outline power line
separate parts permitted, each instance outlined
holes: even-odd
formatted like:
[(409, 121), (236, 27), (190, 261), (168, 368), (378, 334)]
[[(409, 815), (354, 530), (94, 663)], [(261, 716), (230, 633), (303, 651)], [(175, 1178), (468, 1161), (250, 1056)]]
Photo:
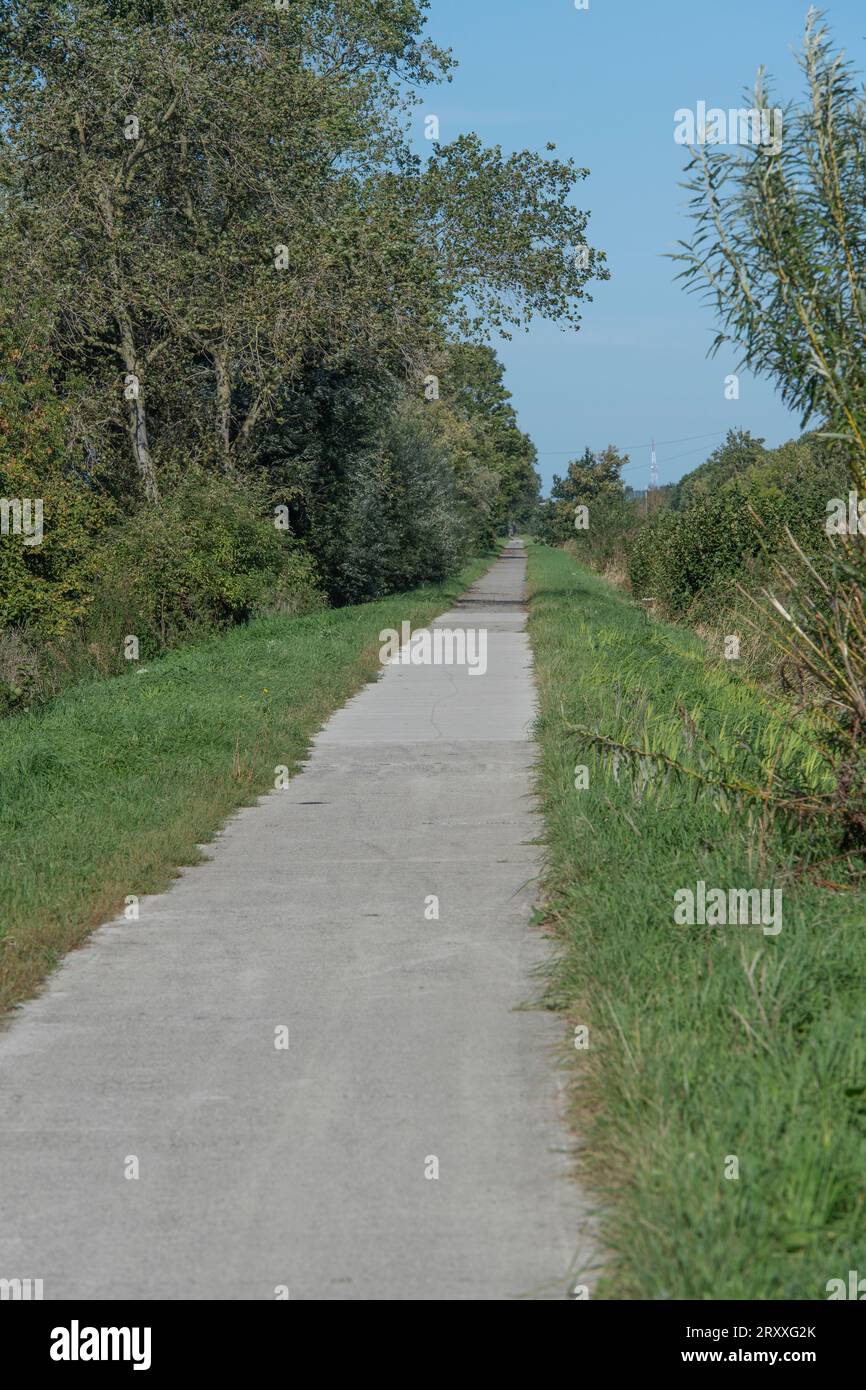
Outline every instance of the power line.
[[(658, 441), (657, 444), (662, 445), (669, 445), (696, 440), (709, 438), (728, 433), (728, 426), (725, 429), (695, 436), (685, 437), (678, 439), (666, 441)], [(649, 443), (620, 446), (626, 448), (652, 447), (652, 440)]]
[[(698, 453), (704, 452), (702, 448), (697, 448), (677, 455), (672, 458), (663, 460), (665, 464), (673, 463), (687, 457), (691, 457)], [(641, 462), (639, 463), (630, 463), (624, 466), (620, 471), (621, 473), (638, 469), (644, 470), (647, 466), (646, 463)], [(701, 439), (701, 436), (696, 437)]]
[[(671, 458), (662, 459), (662, 463), (666, 464), (704, 452), (703, 448), (699, 448), (684, 452)], [(644, 462), (630, 462), (621, 469), (620, 472), (632, 471), (636, 469), (645, 470), (648, 465)]]
[[(682, 459), (692, 457), (696, 454), (704, 452), (700, 448), (685, 452), (662, 461), (666, 465)], [(620, 472), (625, 472), (637, 469), (645, 470), (648, 466), (644, 463), (630, 463), (620, 470)]]
[[(706, 434), (665, 441), (657, 441), (658, 446), (672, 445), (682, 442), (690, 442), (694, 440), (712, 438), (728, 432), (727, 428)], [(555, 455), (577, 457), (580, 450), (570, 449), (571, 450), (545, 451), (538, 451), (539, 457)], [(618, 447), (624, 451), (631, 449), (652, 447), (652, 441), (645, 441), (641, 443), (636, 443)]]
[(685, 452), (672, 458), (668, 458), (663, 461), (666, 463), (671, 463), (680, 459), (693, 456), (697, 453), (702, 453), (703, 449), (699, 448)]

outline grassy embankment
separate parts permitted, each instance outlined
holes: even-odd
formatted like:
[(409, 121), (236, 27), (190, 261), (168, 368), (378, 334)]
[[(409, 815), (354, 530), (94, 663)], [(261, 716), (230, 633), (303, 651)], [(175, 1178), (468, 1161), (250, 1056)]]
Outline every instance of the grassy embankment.
[(447, 585), (423, 588), (375, 602), (293, 618), (262, 619), (112, 679), (78, 685), (41, 710), (0, 720), (0, 1012), (31, 994), (66, 951), (80, 944), (96, 925), (120, 913), (126, 896), (164, 890), (177, 867), (199, 860), (198, 844), (208, 841), (230, 813), (273, 787), (278, 764), (297, 770), (313, 736), (330, 714), (377, 671), (380, 630), (427, 623), (488, 566), (490, 558), (473, 562)]
[[(728, 748), (735, 763), (755, 762), (737, 743), (744, 739), (760, 757), (783, 743), (781, 763), (816, 772), (806, 730), (785, 733), (788, 715), (730, 669), (708, 659), (703, 642), (684, 629), (649, 620), (641, 608), (562, 552), (533, 545), (530, 556), (531, 636), (536, 656), (541, 705), (539, 782), (547, 824), (546, 916), (561, 946), (551, 973), (549, 1003), (589, 1029), (589, 1051), (573, 1051), (575, 1124), (586, 1140), (580, 1166), (604, 1209), (602, 1237), (609, 1255), (598, 1296), (639, 1299), (824, 1299), (827, 1280), (866, 1270), (866, 905), (862, 894), (823, 891), (795, 872), (796, 856), (818, 837), (816, 827), (770, 828), (704, 786), (694, 795), (653, 772), (645, 786), (566, 726), (581, 724), (622, 742), (662, 749), (697, 766), (701, 731)], [(711, 887), (783, 890), (783, 927), (778, 937), (764, 936), (760, 926), (675, 926), (674, 893), (701, 880)], [(589, 767), (589, 788), (575, 787), (575, 766)], [(681, 705), (694, 717), (697, 734), (677, 710)]]

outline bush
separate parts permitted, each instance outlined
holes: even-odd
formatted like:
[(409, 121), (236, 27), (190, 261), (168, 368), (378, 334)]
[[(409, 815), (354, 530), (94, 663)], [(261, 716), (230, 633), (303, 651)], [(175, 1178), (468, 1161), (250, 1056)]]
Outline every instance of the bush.
[(0, 629), (25, 628), (46, 637), (65, 633), (85, 616), (98, 564), (96, 539), (117, 514), (112, 500), (100, 495), (65, 445), (66, 413), (52, 386), (36, 350), (27, 355), (7, 345), (0, 328), (0, 348), (3, 358), (0, 374), (0, 497), (20, 508), (26, 525), (28, 517), (22, 503), (28, 501), (31, 526), (36, 520), (35, 502), (42, 502), (42, 542), (31, 545), (38, 532), (15, 534), (16, 518), (7, 507), (6, 534), (0, 534)]
[(157, 505), (144, 507), (112, 530), (102, 545), (103, 566), (85, 631), (99, 661), (114, 667), (109, 651), (122, 660), (122, 641), (127, 634), (138, 636), (141, 657), (152, 656), (181, 642), (193, 641), (254, 616), (277, 612), (293, 614), (321, 606), (323, 601), (312, 561), (299, 544), (275, 526), (263, 492), (247, 480), (192, 469), (164, 493)]
[(573, 531), (572, 537), (576, 556), (580, 562), (600, 572), (613, 570), (620, 571), (624, 566), (629, 538), (639, 524), (637, 520), (637, 504), (621, 493), (612, 492), (600, 496), (589, 505), (589, 528), (584, 531)]
[(13, 630), (0, 633), (0, 717), (28, 704), (39, 690), (39, 667), (36, 649), (21, 631)]
[(679, 509), (660, 512), (638, 531), (629, 550), (629, 579), (637, 598), (655, 598), (667, 613), (679, 615), (691, 610), (696, 600), (711, 610), (730, 595), (738, 582), (752, 586), (769, 574), (771, 556), (784, 542), (786, 527), (805, 544), (819, 566), (829, 563), (829, 551), (823, 529), (827, 502), (832, 496), (848, 496), (844, 459), (837, 447), (810, 435), (772, 451), (754, 450), (740, 471), (731, 472), (731, 457), (743, 456), (741, 437), (732, 435), (713, 460), (678, 485)]

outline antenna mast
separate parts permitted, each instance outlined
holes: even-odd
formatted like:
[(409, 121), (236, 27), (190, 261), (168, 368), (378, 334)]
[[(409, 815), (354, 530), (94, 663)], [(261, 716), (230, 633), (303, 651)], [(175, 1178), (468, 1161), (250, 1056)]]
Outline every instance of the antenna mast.
[(649, 494), (658, 489), (658, 478), (656, 452), (654, 438), (651, 442), (651, 455), (650, 476), (648, 488), (645, 495), (645, 516), (648, 516), (649, 510)]

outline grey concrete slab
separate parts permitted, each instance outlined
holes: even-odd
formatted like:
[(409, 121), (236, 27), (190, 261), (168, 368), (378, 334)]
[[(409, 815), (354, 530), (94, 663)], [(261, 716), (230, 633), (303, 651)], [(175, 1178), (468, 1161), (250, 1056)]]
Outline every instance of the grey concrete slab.
[[(561, 1026), (551, 1015), (523, 1007), (536, 997), (545, 942), (528, 924), (538, 866), (538, 822), (531, 796), (533, 685), (522, 607), (524, 560), (514, 545), (439, 625), (488, 625), (488, 674), (437, 667), (392, 665), (334, 716), (315, 741), (307, 766), (289, 785), (232, 818), (209, 850), (209, 862), (184, 871), (168, 892), (142, 901), (140, 920), (105, 925), (55, 973), (42, 996), (23, 1007), (0, 1038), (0, 1277), (42, 1278), (46, 1298), (272, 1299), (280, 1285), (300, 1300), (486, 1300), (564, 1297), (574, 1260), (589, 1249), (590, 1220), (570, 1177), (557, 1062)], [(288, 1049), (275, 1049), (275, 1029), (288, 1028)]]

